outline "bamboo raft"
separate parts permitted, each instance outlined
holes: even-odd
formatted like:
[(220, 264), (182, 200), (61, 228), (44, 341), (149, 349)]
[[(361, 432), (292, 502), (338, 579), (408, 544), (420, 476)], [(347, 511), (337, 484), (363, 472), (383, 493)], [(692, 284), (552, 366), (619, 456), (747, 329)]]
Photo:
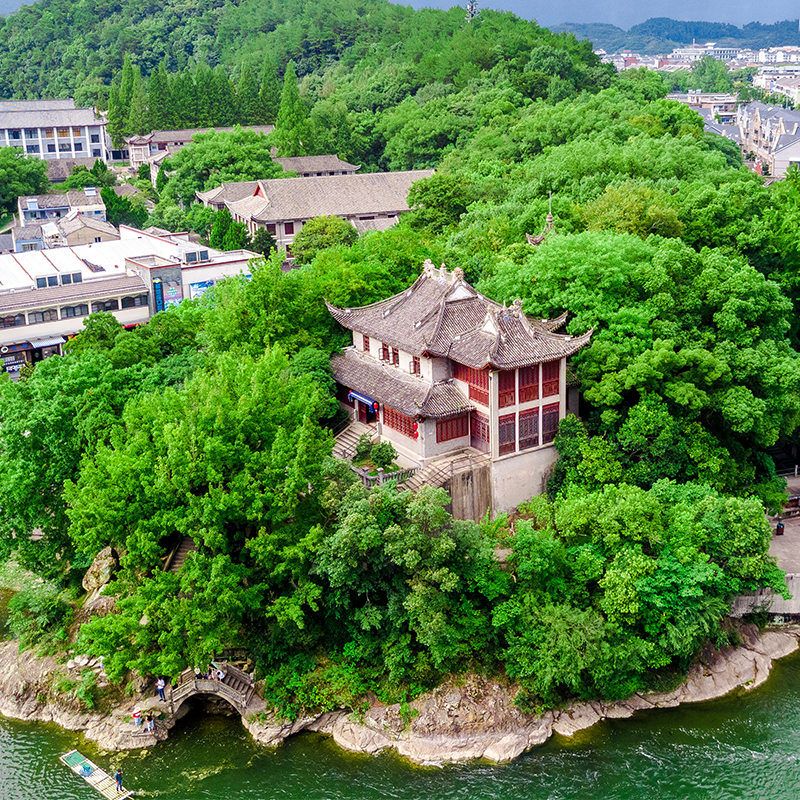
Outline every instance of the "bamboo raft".
[(96, 789), (108, 800), (123, 800), (133, 796), (134, 792), (125, 789), (119, 790), (115, 779), (76, 750), (73, 750), (59, 757), (60, 761)]

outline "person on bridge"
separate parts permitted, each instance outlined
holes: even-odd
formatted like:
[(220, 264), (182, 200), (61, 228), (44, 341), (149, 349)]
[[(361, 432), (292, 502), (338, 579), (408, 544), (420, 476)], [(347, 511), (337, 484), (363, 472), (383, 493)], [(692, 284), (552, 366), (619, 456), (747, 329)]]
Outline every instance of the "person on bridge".
[(121, 768), (116, 771), (114, 778), (115, 778), (118, 793), (123, 791), (122, 777), (123, 779)]
[(167, 702), (166, 701), (165, 695), (164, 691), (166, 684), (163, 678), (159, 678), (156, 683), (156, 687), (158, 692), (159, 697), (159, 701)]

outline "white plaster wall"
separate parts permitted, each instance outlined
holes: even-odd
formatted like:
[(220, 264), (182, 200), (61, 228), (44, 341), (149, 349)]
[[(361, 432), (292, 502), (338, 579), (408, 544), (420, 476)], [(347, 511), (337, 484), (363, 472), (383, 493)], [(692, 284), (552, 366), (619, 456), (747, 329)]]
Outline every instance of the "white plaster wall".
[(426, 460), (431, 460), (434, 458), (458, 452), (470, 446), (470, 437), (468, 433), (466, 436), (450, 440), (445, 442), (437, 443), (436, 438), (436, 421), (431, 419), (421, 421), (419, 430), (424, 443), (423, 455)]
[[(431, 383), (448, 379), (452, 377), (452, 371), (449, 359), (443, 358), (431, 358), (421, 357), (421, 373), (423, 377)], [(463, 386), (461, 387), (463, 392)]]
[(546, 490), (546, 483), (557, 457), (557, 453), (553, 445), (506, 456), (494, 461), (492, 465), (492, 486), (493, 510), (495, 514), (512, 511), (521, 503)]
[[(87, 317), (74, 317), (54, 321), (10, 328), (0, 329), (0, 344), (11, 344), (55, 336), (65, 336), (75, 334), (83, 329), (83, 320)], [(118, 319), (121, 324), (126, 325), (147, 321), (150, 317), (148, 308), (144, 306), (110, 312)], [(85, 301), (89, 306), (91, 301)]]

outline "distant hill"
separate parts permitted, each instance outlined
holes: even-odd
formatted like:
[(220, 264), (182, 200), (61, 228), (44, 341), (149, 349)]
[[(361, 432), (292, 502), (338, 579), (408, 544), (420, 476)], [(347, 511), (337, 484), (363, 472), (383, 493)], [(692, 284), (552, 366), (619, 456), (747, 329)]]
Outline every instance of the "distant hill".
[(573, 32), (578, 39), (590, 39), (596, 49), (603, 49), (609, 52), (618, 52), (625, 49), (646, 54), (669, 52), (673, 47), (688, 45), (693, 41), (737, 45), (743, 47), (762, 48), (786, 45), (800, 45), (800, 33), (797, 20), (788, 20), (768, 25), (760, 23), (750, 23), (740, 28), (732, 24), (697, 21), (684, 21), (661, 17), (650, 19), (627, 30), (605, 23), (565, 23), (550, 27), (555, 31)]

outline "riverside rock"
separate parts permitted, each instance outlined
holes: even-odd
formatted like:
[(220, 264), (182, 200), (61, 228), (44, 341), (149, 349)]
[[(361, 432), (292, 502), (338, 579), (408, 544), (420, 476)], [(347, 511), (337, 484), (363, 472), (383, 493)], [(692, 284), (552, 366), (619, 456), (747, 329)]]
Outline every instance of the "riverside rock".
[(87, 571), (83, 578), (82, 583), (83, 588), (90, 594), (108, 584), (119, 567), (119, 559), (115, 550), (109, 546), (100, 551)]
[[(372, 754), (390, 747), (414, 762), (436, 764), (483, 758), (493, 762), (505, 762), (546, 741), (554, 733), (569, 737), (605, 718), (626, 718), (640, 710), (669, 707), (720, 697), (737, 689), (751, 690), (766, 680), (773, 660), (797, 650), (800, 629), (771, 630), (760, 635), (755, 626), (739, 626), (741, 645), (717, 650), (706, 646), (689, 672), (686, 680), (672, 692), (635, 695), (613, 704), (596, 701), (571, 703), (565, 708), (536, 715), (523, 713), (512, 703), (519, 687), (476, 675), (464, 675), (429, 692), (407, 706), (382, 704), (372, 695), (369, 707), (362, 715), (343, 710), (308, 715), (289, 721), (268, 713), (264, 701), (254, 696), (241, 721), (257, 742), (273, 747), (302, 730), (328, 734), (343, 749)], [(48, 695), (53, 676), (64, 670), (53, 658), (38, 659), (32, 652), (19, 653), (17, 642), (0, 643), (0, 714), (23, 720), (53, 721), (69, 730), (80, 730), (106, 750), (124, 750), (151, 746), (167, 737), (168, 731), (189, 708), (182, 705), (156, 728), (155, 735), (143, 736), (133, 729), (128, 716), (135, 705), (149, 698), (142, 694), (126, 700), (110, 715), (83, 713)], [(86, 658), (78, 655), (71, 660), (74, 669)], [(99, 666), (87, 659), (83, 669)], [(145, 679), (138, 680), (137, 689), (144, 690)]]

